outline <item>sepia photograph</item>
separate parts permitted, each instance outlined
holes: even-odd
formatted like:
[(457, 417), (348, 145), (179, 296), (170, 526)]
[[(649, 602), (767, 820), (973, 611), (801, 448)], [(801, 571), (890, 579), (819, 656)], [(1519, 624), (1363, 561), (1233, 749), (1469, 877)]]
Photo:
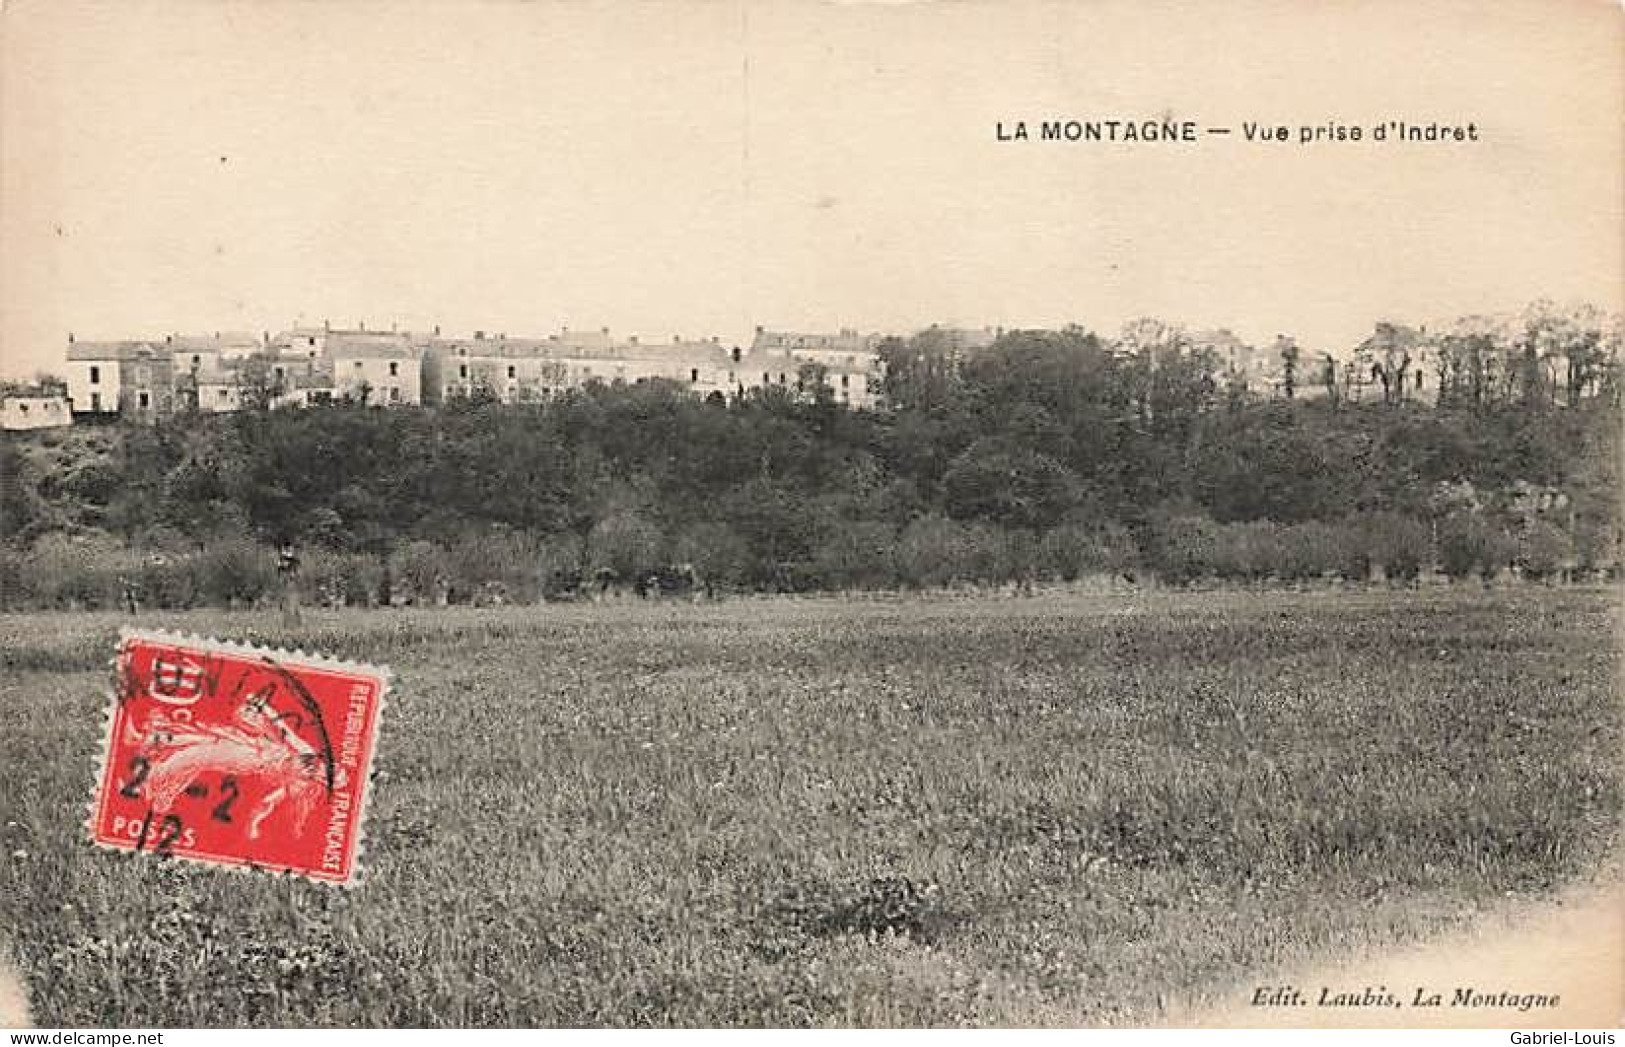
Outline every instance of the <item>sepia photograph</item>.
[(58, 1030), (803, 1029), (1078, 1029), (1613, 1029), (1625, 1021), (1622, 382), (1625, 299), (1625, 8), (1604, 0), (1184, 4), (1165, 0), (7, 0), (0, 4), (0, 1026)]

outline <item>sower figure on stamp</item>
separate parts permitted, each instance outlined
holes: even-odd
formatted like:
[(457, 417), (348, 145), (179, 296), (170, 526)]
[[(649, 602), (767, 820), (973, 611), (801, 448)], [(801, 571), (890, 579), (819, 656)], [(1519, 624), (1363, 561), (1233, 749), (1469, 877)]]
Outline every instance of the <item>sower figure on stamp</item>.
[(299, 559), (291, 541), (283, 541), (278, 553), (277, 571), (281, 589), (283, 612), (283, 626), (292, 627), (299, 625), (300, 615), (299, 596), (295, 576), (299, 566)]

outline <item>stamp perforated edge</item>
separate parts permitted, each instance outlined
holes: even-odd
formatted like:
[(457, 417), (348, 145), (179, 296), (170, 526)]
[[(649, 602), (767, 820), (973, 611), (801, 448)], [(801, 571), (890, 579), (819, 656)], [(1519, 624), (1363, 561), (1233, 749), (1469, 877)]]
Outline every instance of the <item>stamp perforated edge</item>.
[(133, 641), (150, 641), (258, 659), (269, 658), (283, 664), (372, 677), (378, 681), (377, 705), (373, 715), (372, 744), (368, 747), (360, 778), (362, 784), (355, 818), (348, 874), (344, 879), (316, 876), (299, 870), (270, 868), (249, 863), (233, 863), (175, 854), (166, 859), (245, 875), (257, 872), (277, 877), (294, 877), (338, 887), (355, 888), (364, 882), (367, 818), (373, 792), (375, 763), (382, 740), (383, 720), (395, 677), (389, 667), (340, 659), (304, 651), (214, 638), (191, 632), (125, 626), (120, 628), (108, 672), (110, 680), (100, 741), (94, 760), (84, 827), (90, 844), (98, 849), (129, 855), (130, 849), (104, 843), (97, 838), (97, 824), (108, 759), (112, 751), (119, 704), (121, 666), (127, 645)]

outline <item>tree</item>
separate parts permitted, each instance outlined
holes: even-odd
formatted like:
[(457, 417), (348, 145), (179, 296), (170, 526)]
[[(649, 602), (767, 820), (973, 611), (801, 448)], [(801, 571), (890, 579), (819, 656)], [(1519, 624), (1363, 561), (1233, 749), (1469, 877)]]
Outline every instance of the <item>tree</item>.
[(1383, 403), (1393, 405), (1403, 402), (1413, 354), (1420, 347), (1421, 335), (1415, 329), (1388, 321), (1380, 321), (1375, 326), (1373, 333), (1357, 348), (1357, 355), (1373, 361), (1374, 376), (1380, 381), (1383, 389)]
[(1479, 515), (1458, 514), (1445, 520), (1440, 526), (1439, 539), (1440, 568), (1453, 580), (1463, 580), (1477, 573), (1487, 585), (1503, 567), (1511, 566), (1517, 555), (1517, 544), (1511, 537)]
[(744, 584), (750, 567), (750, 549), (738, 533), (724, 523), (703, 521), (691, 524), (678, 534), (672, 544), (672, 562), (692, 564), (707, 586), (730, 588)]
[(1285, 335), (1278, 335), (1276, 339), (1275, 351), (1282, 364), (1283, 391), (1285, 399), (1292, 400), (1295, 394), (1297, 368), (1300, 356), (1300, 350), (1295, 340)]
[(655, 524), (632, 511), (619, 511), (600, 520), (593, 526), (588, 541), (589, 567), (596, 569), (606, 568), (622, 579), (629, 579), (662, 563), (662, 534)]
[(1335, 360), (1330, 353), (1324, 353), (1322, 357), (1321, 374), (1321, 381), (1326, 391), (1328, 402), (1335, 406), (1338, 401), (1338, 368)]
[(1523, 535), (1518, 561), (1524, 576), (1533, 580), (1549, 579), (1577, 565), (1574, 544), (1565, 532), (1547, 520), (1531, 520)]
[(976, 442), (951, 463), (943, 478), (945, 505), (950, 515), (958, 519), (982, 519), (1012, 527), (1044, 530), (1057, 524), (1077, 503), (1079, 493), (1077, 477), (1056, 459), (1000, 438), (985, 438)]
[(247, 410), (265, 411), (274, 406), (287, 390), (287, 381), (285, 372), (278, 368), (269, 354), (255, 353), (241, 360), (237, 369), (238, 402), (241, 408)]
[(1359, 521), (1360, 539), (1364, 547), (1366, 561), (1381, 568), (1389, 580), (1413, 581), (1419, 576), (1421, 566), (1428, 554), (1429, 538), (1427, 528), (1414, 519), (1389, 511), (1370, 514)]
[[(1564, 403), (1571, 408), (1578, 406), (1583, 397), (1595, 393), (1617, 354), (1620, 339), (1621, 319), (1589, 305), (1561, 308), (1543, 299), (1531, 305), (1523, 316), (1523, 336), (1526, 352), (1538, 358), (1540, 367), (1528, 369), (1527, 381), (1540, 384), (1554, 403), (1561, 389)], [(1532, 387), (1526, 387), (1526, 398)]]
[(895, 408), (929, 412), (940, 409), (952, 401), (960, 387), (960, 357), (950, 346), (944, 332), (933, 326), (908, 338), (887, 337), (878, 344), (877, 353), (883, 371), (882, 390), (887, 402)]
[(9, 442), (0, 442), (0, 540), (11, 541), (28, 539), (45, 528), (49, 521), (48, 509), (37, 491), (37, 477), (34, 469), (16, 445)]

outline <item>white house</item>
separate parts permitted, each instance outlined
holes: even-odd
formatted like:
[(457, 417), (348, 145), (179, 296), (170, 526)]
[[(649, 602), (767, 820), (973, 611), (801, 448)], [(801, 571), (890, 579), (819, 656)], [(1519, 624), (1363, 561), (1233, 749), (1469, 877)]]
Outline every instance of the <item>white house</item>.
[(73, 424), (69, 401), (63, 396), (39, 395), (9, 395), (0, 400), (0, 429), (15, 431), (60, 427)]

